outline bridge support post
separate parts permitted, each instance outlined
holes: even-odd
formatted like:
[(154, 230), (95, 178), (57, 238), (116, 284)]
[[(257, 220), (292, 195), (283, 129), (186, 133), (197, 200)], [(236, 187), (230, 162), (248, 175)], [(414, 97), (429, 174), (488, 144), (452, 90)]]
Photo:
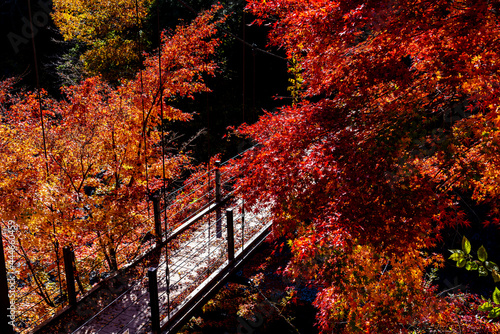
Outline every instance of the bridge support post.
[(157, 268), (148, 268), (148, 280), (149, 286), (150, 304), (151, 314), (152, 334), (160, 334), (160, 323), (159, 302), (158, 291), (157, 272)]
[(229, 263), (233, 262), (235, 258), (234, 239), (234, 228), (233, 213), (233, 209), (228, 209), (227, 211), (226, 209), (227, 225), (227, 231), (228, 253), (228, 259)]
[(72, 306), (76, 305), (76, 292), (75, 285), (74, 268), (73, 264), (74, 254), (72, 250), (67, 246), (63, 247), (63, 252), (64, 266), (66, 279), (68, 298), (69, 304)]
[(241, 247), (242, 251), (244, 249), (245, 239), (245, 202), (243, 198), (242, 202), (241, 211), (241, 227), (242, 231), (241, 242), (242, 242)]
[(15, 319), (11, 319), (12, 315), (9, 297), (9, 289), (7, 275), (7, 270), (3, 246), (3, 239), (0, 225), (0, 309), (0, 315), (2, 319), (0, 321), (0, 332), (7, 334), (13, 334), (14, 332), (12, 324)]
[(154, 216), (155, 232), (155, 236), (157, 245), (162, 242), (161, 241), (161, 221), (160, 204), (160, 200), (158, 196), (154, 196), (152, 197)]
[[(216, 196), (216, 203), (218, 206), (221, 202), (221, 183), (220, 166), (220, 162), (218, 159), (215, 163), (216, 169), (215, 168)], [(216, 210), (216, 237), (221, 239), (222, 235), (222, 210), (219, 205)]]

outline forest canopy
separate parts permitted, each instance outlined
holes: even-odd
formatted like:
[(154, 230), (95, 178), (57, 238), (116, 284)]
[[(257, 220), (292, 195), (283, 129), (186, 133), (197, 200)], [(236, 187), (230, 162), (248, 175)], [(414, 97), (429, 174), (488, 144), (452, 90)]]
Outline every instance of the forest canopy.
[[(271, 52), (263, 51), (288, 66), (288, 92), (283, 107), (265, 111), (255, 123), (228, 124), (228, 114), (217, 114), (217, 122), (227, 122), (231, 135), (256, 144), (224, 171), (238, 178), (233, 186), (249, 208), (268, 207), (273, 223), (273, 245), (278, 249), (291, 249), (291, 259), (281, 272), (314, 290), (317, 326), (322, 333), (500, 333), (500, 270), (497, 264), (500, 221), (500, 0), (453, 1), (246, 0), (245, 14), (234, 21), (242, 25), (242, 38), (226, 30), (229, 10), (241, 8), (239, 2), (225, 1), (172, 29), (158, 30), (158, 43), (148, 36), (154, 6), (160, 23), (160, 0), (80, 1), (54, 0), (51, 16), (63, 40), (74, 45), (72, 51), (84, 67), (65, 65), (76, 71), (78, 79), (61, 87), (59, 97), (50, 96), (46, 89), (27, 90), (18, 87), (19, 78), (0, 80), (0, 170), (0, 219), (18, 224), (15, 260), (21, 262), (15, 301), (38, 305), (28, 310), (23, 321), (36, 321), (60, 308), (65, 283), (61, 275), (62, 248), (77, 245), (86, 251), (79, 275), (90, 282), (90, 271), (115, 272), (141, 251), (148, 228), (142, 224), (149, 213), (149, 201), (192, 169), (196, 178), (205, 173), (205, 165), (198, 165), (171, 129), (196, 118), (194, 112), (179, 109), (204, 93), (206, 124), (211, 125), (209, 111), (219, 107), (236, 114), (233, 102), (226, 101), (237, 81), (242, 80), (242, 108), (245, 122), (247, 67), (253, 69), (253, 108), (255, 113), (256, 52), (263, 49), (245, 40), (245, 28), (257, 26), (267, 30)], [(487, 294), (470, 289), (447, 291), (442, 284), (448, 267), (471, 272), (470, 279), (486, 286)], [(238, 73), (226, 66), (235, 55), (246, 59)], [(210, 106), (208, 92), (224, 91), (219, 106)], [(216, 74), (234, 81), (209, 87)], [(234, 39), (243, 44), (241, 53), (227, 51)], [(264, 80), (268, 82), (282, 78), (269, 72)], [(482, 239), (478, 230), (487, 231), (490, 239)], [(196, 203), (199, 199), (186, 196), (185, 203)], [(182, 0), (190, 15), (194, 9)], [(80, 288), (81, 292), (91, 287), (90, 283)], [(217, 158), (208, 156), (209, 166)]]

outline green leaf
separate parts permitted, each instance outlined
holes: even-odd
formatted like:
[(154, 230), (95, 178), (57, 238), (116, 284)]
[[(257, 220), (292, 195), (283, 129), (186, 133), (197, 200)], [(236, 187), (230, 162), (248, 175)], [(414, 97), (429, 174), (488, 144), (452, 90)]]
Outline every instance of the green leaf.
[(470, 271), (473, 270), (477, 270), (478, 268), (478, 264), (474, 261), (467, 261), (465, 267), (465, 269)]
[(499, 269), (498, 265), (495, 263), (491, 261), (486, 261), (485, 264), (486, 268), (491, 271), (495, 270), (498, 271)]
[(500, 304), (500, 290), (496, 287), (495, 286), (495, 290), (494, 290), (492, 298), (493, 298), (493, 302), (497, 304)]
[(459, 260), (456, 265), (457, 265), (457, 267), (461, 268), (465, 266), (467, 261), (466, 260), (465, 258), (463, 258), (459, 259)]
[(468, 239), (464, 236), (463, 235), (462, 244), (462, 250), (467, 254), (469, 254), (471, 250), (471, 245)]
[(497, 307), (493, 308), (490, 312), (489, 311), (488, 318), (496, 318), (500, 316), (500, 307)]
[(471, 270), (478, 270), (479, 266), (479, 261), (475, 260), (476, 261), (472, 261), (471, 268), (472, 266)]
[(468, 261), (467, 260), (465, 267), (465, 269), (469, 271), (472, 270), (472, 263), (474, 262)]
[(463, 259), (464, 259), (464, 255), (458, 253), (454, 253), (450, 255), (449, 259), (453, 260), (454, 261), (459, 261)]
[(488, 276), (488, 270), (483, 266), (479, 266), (478, 270), (479, 272), (479, 276)]
[(493, 306), (489, 303), (491, 302), (486, 302), (482, 304), (478, 307), (479, 312), (480, 311), (488, 311), (492, 310)]
[(485, 248), (483, 247), (485, 246), (481, 246), (478, 251), (477, 253), (478, 255), (479, 260), (483, 262), (486, 261), (487, 257), (487, 252)]

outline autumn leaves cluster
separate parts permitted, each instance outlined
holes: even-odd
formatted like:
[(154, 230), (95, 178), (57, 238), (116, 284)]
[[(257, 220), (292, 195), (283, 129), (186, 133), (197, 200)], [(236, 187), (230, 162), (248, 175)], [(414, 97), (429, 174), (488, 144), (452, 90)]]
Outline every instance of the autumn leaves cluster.
[(478, 202), (489, 206), (488, 220), (498, 221), (499, 135), (498, 131), (500, 80), (500, 6), (497, 1), (402, 1), (250, 0), (247, 8), (263, 23), (271, 26), (270, 43), (286, 50), (294, 74), (301, 82), (299, 103), (263, 117), (256, 124), (240, 128), (240, 134), (249, 136), (262, 146), (247, 155), (244, 163), (246, 176), (241, 183), (248, 201), (272, 203), (277, 230), (289, 238), (294, 258), (287, 269), (292, 275), (309, 279), (320, 291), (316, 299), (319, 327), (323, 332), (408, 333), (424, 332), (487, 333), (498, 331), (498, 325), (488, 319), (468, 297), (449, 297), (436, 291), (429, 274), (444, 264), (443, 256), (432, 252), (442, 246), (442, 231), (468, 225), (467, 216)]
[(31, 306), (30, 312), (22, 316), (30, 322), (54, 312), (64, 293), (64, 278), (62, 274), (62, 247), (72, 246), (77, 254), (79, 279), (88, 288), (89, 274), (113, 271), (134, 257), (141, 248), (140, 240), (152, 227), (151, 222), (144, 223), (152, 214), (148, 208), (148, 198), (174, 179), (190, 164), (190, 157), (170, 140), (163, 123), (167, 121), (189, 121), (192, 116), (173, 107), (171, 102), (181, 98), (191, 98), (197, 93), (209, 91), (203, 76), (215, 74), (216, 65), (211, 56), (219, 42), (214, 36), (222, 19), (215, 19), (217, 7), (196, 18), (190, 25), (181, 26), (174, 32), (162, 34), (160, 51), (147, 55), (135, 78), (116, 86), (111, 85), (99, 76), (89, 78), (76, 85), (63, 87), (61, 100), (52, 98), (43, 90), (32, 92), (20, 90), (12, 79), (1, 82), (0, 91), (2, 121), (0, 125), (1, 139), (0, 217), (4, 221), (15, 220), (20, 228), (16, 236), (17, 262), (21, 268), (19, 299), (11, 302)]
[(144, 22), (150, 11), (152, 0), (88, 1), (79, 1), (57, 0), (53, 2), (53, 19), (64, 39), (75, 43), (82, 52), (81, 58), (82, 68), (88, 75), (95, 75), (99, 74), (109, 80), (116, 81), (124, 77), (133, 76), (136, 71), (136, 67), (141, 64), (141, 54), (149, 40), (144, 33)]
[[(308, 281), (319, 290), (316, 300), (318, 326), (322, 332), (359, 333), (495, 333), (500, 327), (481, 310), (478, 295), (440, 293), (434, 281), (445, 261), (441, 253), (444, 231), (462, 231), (476, 203), (488, 208), (487, 220), (497, 225), (500, 200), (500, 76), (500, 3), (496, 1), (446, 1), (248, 0), (247, 10), (270, 29), (270, 43), (286, 52), (292, 78), (293, 105), (265, 115), (255, 124), (242, 126), (236, 131), (260, 144), (246, 154), (236, 168), (242, 177), (237, 185), (248, 204), (270, 204), (277, 235), (285, 237), (294, 255), (285, 272)], [(147, 55), (142, 68), (134, 79), (113, 87), (97, 76), (64, 90), (64, 100), (55, 100), (42, 92), (12, 92), (13, 81), (0, 82), (0, 101), (2, 105), (0, 180), (1, 219), (20, 222), (19, 257), (34, 267), (51, 269), (60, 262), (61, 246), (88, 243), (87, 252), (96, 254), (113, 271), (128, 253), (119, 251), (132, 230), (140, 231), (145, 217), (147, 195), (162, 187), (163, 180), (175, 177), (190, 160), (184, 153), (164, 155), (163, 121), (190, 119), (190, 115), (173, 108), (169, 101), (207, 91), (202, 75), (215, 73), (216, 65), (210, 58), (218, 44), (212, 11), (170, 35), (162, 35), (161, 58), (156, 54)], [(67, 38), (78, 37), (87, 43), (86, 65), (97, 70), (113, 59), (105, 45), (120, 45), (123, 57), (136, 52), (138, 45), (105, 30), (121, 13), (108, 9), (109, 16), (87, 16), (101, 11), (110, 2), (78, 1), (53, 1), (61, 13), (54, 20), (69, 29), (63, 32)], [(122, 1), (124, 6), (134, 7), (136, 16), (125, 16), (114, 32), (127, 31), (140, 25), (150, 1)], [(24, 266), (24, 278), (38, 275), (28, 266)], [(39, 295), (50, 296), (39, 286)]]

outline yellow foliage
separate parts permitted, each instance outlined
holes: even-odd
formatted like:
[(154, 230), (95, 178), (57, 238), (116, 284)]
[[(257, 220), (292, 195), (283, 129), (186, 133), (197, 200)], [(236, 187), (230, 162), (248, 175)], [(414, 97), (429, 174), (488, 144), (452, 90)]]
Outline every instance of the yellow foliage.
[[(103, 74), (108, 80), (115, 80), (122, 76), (125, 68), (139, 60), (140, 50), (139, 32), (142, 25), (142, 20), (147, 16), (152, 0), (137, 0), (99, 1), (95, 0), (83, 1), (54, 0), (54, 6), (53, 19), (65, 40), (74, 40), (84, 44), (89, 48), (82, 56), (83, 63), (89, 75)], [(136, 33), (132, 33), (135, 29)]]

